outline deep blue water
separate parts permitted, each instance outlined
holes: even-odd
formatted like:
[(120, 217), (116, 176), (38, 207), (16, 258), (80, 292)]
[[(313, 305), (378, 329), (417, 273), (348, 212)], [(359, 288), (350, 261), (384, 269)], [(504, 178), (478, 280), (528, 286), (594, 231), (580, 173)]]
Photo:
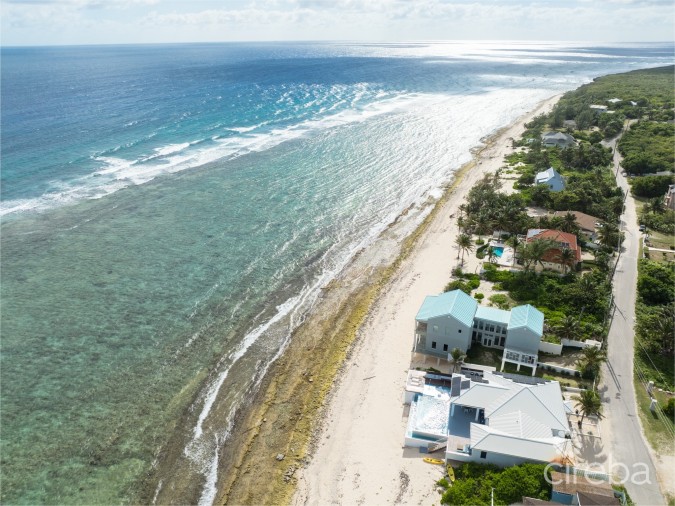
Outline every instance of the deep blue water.
[(210, 502), (214, 434), (223, 445), (229, 429), (213, 423), (208, 415), (218, 392), (220, 405), (235, 410), (246, 392), (254, 388), (324, 284), (330, 280), (359, 248), (369, 245), (403, 209), (422, 205), (444, 185), (481, 139), (551, 95), (574, 88), (598, 75), (672, 63), (673, 45), (595, 47), (553, 44), (294, 44), (290, 43), (28, 48), (2, 48), (2, 183), (1, 388), (3, 503), (133, 503), (138, 486), (187, 408), (195, 415), (186, 454), (194, 461), (196, 479), (204, 482), (203, 502)]

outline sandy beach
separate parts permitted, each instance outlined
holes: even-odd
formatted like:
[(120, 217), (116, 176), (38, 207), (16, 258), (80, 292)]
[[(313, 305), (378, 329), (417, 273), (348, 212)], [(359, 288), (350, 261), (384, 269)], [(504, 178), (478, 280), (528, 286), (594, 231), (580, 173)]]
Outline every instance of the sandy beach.
[(450, 194), (412, 248), (410, 255), (404, 260), (369, 311), (365, 322), (360, 328), (352, 351), (321, 414), (321, 423), (315, 434), (310, 463), (296, 472), (297, 490), (292, 502), (295, 506), (321, 504), (434, 504), (439, 498), (433, 483), (443, 475), (443, 467), (425, 463), (417, 449), (404, 449), (403, 444), (407, 413), (402, 401), (407, 371), (410, 367), (414, 317), (426, 295), (440, 293), (450, 278), (452, 269), (457, 263), (454, 242), (458, 231), (454, 216), (470, 188), (485, 174), (494, 172), (503, 165), (504, 156), (512, 151), (512, 139), (519, 138), (527, 121), (539, 114), (548, 112), (560, 97), (556, 96), (549, 99), (496, 135), (476, 156), (473, 167), (460, 174)]

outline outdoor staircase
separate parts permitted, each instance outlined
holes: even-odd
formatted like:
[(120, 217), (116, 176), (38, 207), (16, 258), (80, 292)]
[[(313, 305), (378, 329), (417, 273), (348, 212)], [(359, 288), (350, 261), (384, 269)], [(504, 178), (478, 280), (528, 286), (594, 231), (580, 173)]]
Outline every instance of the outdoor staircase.
[(448, 439), (447, 438), (443, 438), (428, 444), (427, 452), (432, 453), (446, 448), (448, 443)]

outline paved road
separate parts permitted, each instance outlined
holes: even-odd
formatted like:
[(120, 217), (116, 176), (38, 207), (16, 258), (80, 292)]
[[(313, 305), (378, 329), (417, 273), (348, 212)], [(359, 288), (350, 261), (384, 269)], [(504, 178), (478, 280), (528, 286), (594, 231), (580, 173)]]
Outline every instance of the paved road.
[[(637, 287), (637, 260), (641, 236), (638, 229), (636, 209), (634, 201), (630, 195), (626, 200), (625, 211), (622, 217), (622, 225), (626, 237), (614, 277), (613, 283), (616, 307), (608, 338), (608, 361), (603, 370), (603, 384), (600, 389), (603, 397), (604, 408), (612, 432), (607, 441), (611, 461), (606, 465), (624, 463), (630, 471), (643, 471), (642, 475), (636, 477), (639, 483), (643, 480), (645, 467), (649, 474), (650, 484), (635, 484), (629, 480), (625, 485), (633, 501), (639, 506), (664, 505), (665, 500), (659, 488), (655, 466), (643, 436), (638, 416), (633, 380), (634, 334), (633, 330)], [(616, 171), (618, 185), (628, 192), (628, 185), (625, 177)], [(617, 169), (620, 159), (617, 151), (614, 163)]]

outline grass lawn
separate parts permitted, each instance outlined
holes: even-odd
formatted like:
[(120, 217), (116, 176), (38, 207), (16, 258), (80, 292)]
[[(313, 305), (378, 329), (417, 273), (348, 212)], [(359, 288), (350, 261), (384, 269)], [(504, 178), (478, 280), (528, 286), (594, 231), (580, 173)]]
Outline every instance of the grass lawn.
[[(675, 426), (672, 421), (668, 421), (659, 417), (650, 411), (650, 397), (636, 375), (634, 381), (639, 414), (646, 438), (654, 450), (658, 453), (662, 453), (672, 455), (674, 451), (673, 442), (672, 431), (675, 430)], [(666, 404), (667, 396), (661, 392), (655, 391), (656, 398), (661, 406)]]
[(649, 357), (646, 356), (640, 347), (636, 346), (635, 353), (635, 363), (646, 377), (648, 381), (654, 381), (656, 386), (669, 391), (675, 391), (675, 366), (672, 358), (654, 353), (650, 353)]

